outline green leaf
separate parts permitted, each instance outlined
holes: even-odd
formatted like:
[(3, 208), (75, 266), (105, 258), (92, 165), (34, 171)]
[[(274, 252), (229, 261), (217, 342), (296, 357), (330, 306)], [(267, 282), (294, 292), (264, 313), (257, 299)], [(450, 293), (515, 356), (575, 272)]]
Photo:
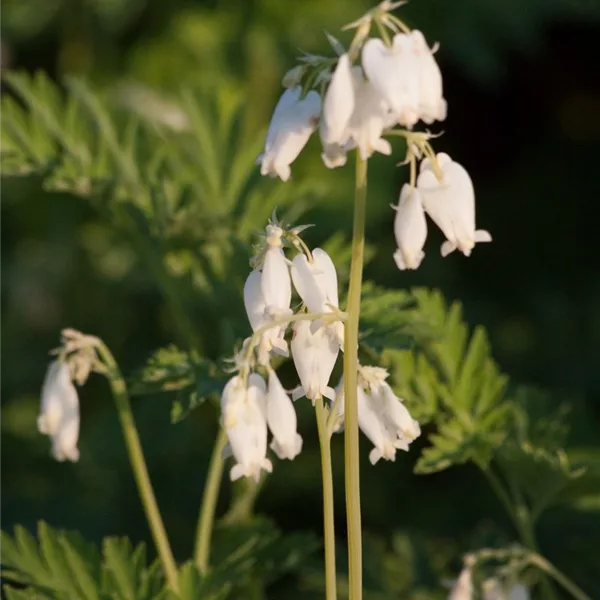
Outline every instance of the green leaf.
[(198, 357), (196, 353), (188, 353), (172, 345), (156, 351), (148, 360), (147, 364), (131, 377), (130, 383), (132, 394), (142, 395), (163, 392), (176, 392), (177, 396), (174, 400), (171, 415), (172, 422), (176, 423), (187, 417), (190, 412), (202, 404), (209, 396), (220, 393), (223, 386), (224, 377), (213, 362)]
[(104, 539), (103, 543), (104, 589), (109, 596), (118, 600), (149, 600), (158, 598), (164, 587), (164, 581), (162, 575), (158, 569), (158, 563), (148, 568), (146, 562), (146, 552), (145, 545), (141, 544), (134, 549), (130, 541), (126, 538), (109, 537)]
[(429, 436), (431, 447), (425, 449), (415, 468), (418, 473), (431, 473), (471, 461), (483, 466), (489, 463), (495, 451), (506, 437), (506, 430), (515, 406), (505, 396), (508, 379), (501, 373), (493, 359), (485, 330), (477, 326), (471, 335), (462, 318), (462, 311), (459, 303), (447, 306), (440, 292), (416, 288), (408, 296), (412, 301), (405, 313), (404, 330), (410, 333), (413, 341), (413, 350), (395, 348), (389, 344), (380, 355), (380, 362), (390, 370), (396, 392), (404, 398), (411, 413), (422, 423), (433, 423), (438, 431)]
[(40, 521), (38, 528), (39, 545), (33, 537), (23, 528), (19, 526), (15, 527), (14, 541), (3, 531), (2, 536), (2, 553), (1, 558), (3, 569), (17, 572), (17, 580), (28, 584), (39, 590), (51, 591), (61, 598), (99, 598), (100, 580), (100, 557), (93, 547), (85, 542), (78, 533), (55, 530)]

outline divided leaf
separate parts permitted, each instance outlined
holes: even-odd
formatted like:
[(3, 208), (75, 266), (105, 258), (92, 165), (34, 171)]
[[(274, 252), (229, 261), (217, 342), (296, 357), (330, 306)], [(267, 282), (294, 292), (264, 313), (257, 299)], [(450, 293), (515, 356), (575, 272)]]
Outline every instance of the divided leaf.
[(194, 353), (188, 353), (173, 345), (157, 350), (148, 360), (147, 364), (131, 377), (131, 393), (139, 395), (154, 394), (160, 392), (176, 392), (176, 397), (173, 402), (171, 417), (174, 424), (187, 417), (190, 412), (199, 406), (210, 396), (221, 392), (223, 385), (223, 375), (212, 362), (199, 357)]
[[(164, 579), (157, 563), (147, 568), (145, 549), (143, 544), (134, 549), (126, 538), (105, 538), (102, 557), (94, 546), (85, 541), (78, 533), (53, 529), (41, 521), (38, 525), (38, 538), (37, 542), (22, 526), (16, 526), (13, 539), (2, 531), (1, 548), (2, 576), (6, 583), (3, 590), (8, 598), (23, 599), (44, 597), (60, 600), (70, 600), (74, 598), (85, 600), (158, 600), (164, 597)], [(20, 589), (11, 587), (9, 582), (27, 587)]]

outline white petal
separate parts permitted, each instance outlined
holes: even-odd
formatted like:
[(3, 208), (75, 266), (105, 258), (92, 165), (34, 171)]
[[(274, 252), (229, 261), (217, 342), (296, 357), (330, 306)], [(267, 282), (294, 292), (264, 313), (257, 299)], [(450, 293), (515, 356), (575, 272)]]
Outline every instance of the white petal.
[(230, 414), (223, 419), (231, 452), (237, 463), (230, 471), (230, 476), (233, 481), (241, 477), (251, 477), (258, 481), (262, 469), (271, 472), (273, 464), (266, 458), (267, 442), (266, 404), (266, 385), (263, 378), (255, 374), (251, 374), (248, 379), (248, 386), (244, 387), (242, 379), (238, 376), (231, 379), (226, 386), (223, 394), (222, 405)]
[(366, 75), (373, 87), (381, 96), (394, 113), (398, 122), (408, 127), (412, 127), (418, 121), (419, 97), (419, 69), (412, 47), (412, 42), (409, 35), (400, 33), (394, 36), (392, 47), (388, 48), (380, 38), (370, 38), (364, 45), (362, 51), (362, 64)]
[(343, 54), (339, 59), (330, 84), (325, 95), (323, 105), (323, 112), (320, 131), (322, 140), (324, 145), (334, 144), (343, 145), (348, 139), (347, 126), (353, 112), (355, 103), (354, 92), (350, 61), (347, 54)]
[(417, 58), (419, 80), (419, 113), (420, 117), (425, 123), (430, 124), (435, 120), (445, 120), (447, 111), (447, 104), (443, 96), (443, 88), (441, 72), (432, 52), (427, 43), (422, 33), (417, 30), (413, 30), (410, 34), (413, 46), (413, 51)]
[(388, 141), (381, 138), (383, 130), (391, 124), (389, 120), (389, 108), (379, 93), (365, 80), (360, 68), (354, 68), (352, 72), (355, 98), (355, 107), (348, 126), (349, 142), (344, 146), (347, 151), (354, 145), (358, 148), (362, 159), (366, 160), (376, 151), (387, 155), (391, 154), (391, 146)]
[(304, 98), (300, 100), (301, 90), (299, 85), (298, 87), (285, 90), (275, 109), (269, 128), (264, 152), (260, 157), (262, 175), (278, 176), (286, 182), (290, 175), (290, 165), (297, 157), (307, 142), (315, 128), (320, 114), (321, 102), (319, 94), (311, 90)]
[(479, 237), (483, 241), (490, 241), (491, 237), (488, 232), (475, 233), (475, 199), (472, 181), (466, 170), (459, 164), (451, 160), (449, 156), (444, 154), (438, 154), (438, 160), (442, 173), (442, 182), (438, 181), (428, 160), (423, 162), (417, 181), (417, 186), (420, 192), (424, 209), (443, 232), (449, 242), (442, 244), (441, 252), (444, 257), (457, 248), (468, 257)]
[(291, 272), (292, 280), (295, 288), (310, 312), (319, 313), (325, 311), (325, 307), (327, 300), (326, 291), (319, 286), (314, 274), (312, 266), (304, 254), (299, 254), (292, 260)]
[(313, 272), (318, 285), (320, 289), (324, 290), (327, 302), (337, 308), (339, 304), (337, 275), (335, 266), (328, 253), (320, 248), (315, 248), (312, 253), (313, 257)]
[(262, 273), (256, 270), (251, 272), (246, 280), (244, 287), (244, 303), (250, 324), (254, 331), (263, 325), (266, 321), (265, 313), (266, 305), (262, 292)]
[(419, 191), (415, 189), (411, 191), (410, 184), (405, 184), (402, 189), (394, 223), (394, 231), (398, 249), (394, 256), (399, 269), (417, 269), (424, 256), (423, 248), (427, 235), (427, 225)]
[(329, 380), (339, 352), (339, 345), (334, 337), (326, 328), (322, 327), (313, 333), (310, 321), (301, 321), (296, 324), (295, 331), (291, 344), (292, 356), (305, 396), (314, 402), (317, 398), (324, 396), (328, 397), (333, 395), (333, 391), (329, 386)]
[(421, 432), (420, 427), (417, 421), (413, 419), (405, 405), (401, 401), (394, 393), (388, 383), (382, 382), (380, 389), (381, 396), (383, 403), (381, 409), (389, 420), (396, 435), (401, 435), (410, 443), (419, 436)]
[(286, 259), (282, 249), (275, 247), (271, 247), (266, 251), (262, 272), (261, 287), (262, 295), (265, 301), (267, 311), (274, 316), (289, 311), (292, 293), (290, 275)]
[(464, 568), (458, 578), (449, 595), (447, 600), (473, 600), (474, 594), (471, 569), (467, 568)]
[(271, 447), (279, 458), (293, 460), (302, 449), (302, 438), (297, 432), (297, 418), (293, 404), (274, 371), (270, 370), (269, 375), (267, 405), (267, 423), (273, 435), (273, 441)]
[(79, 457), (79, 452), (77, 448), (80, 421), (79, 402), (77, 391), (71, 379), (69, 367), (66, 362), (53, 361), (48, 368), (42, 389), (41, 410), (37, 421), (39, 432), (52, 436), (52, 453), (55, 458), (60, 461), (66, 460), (77, 461)]

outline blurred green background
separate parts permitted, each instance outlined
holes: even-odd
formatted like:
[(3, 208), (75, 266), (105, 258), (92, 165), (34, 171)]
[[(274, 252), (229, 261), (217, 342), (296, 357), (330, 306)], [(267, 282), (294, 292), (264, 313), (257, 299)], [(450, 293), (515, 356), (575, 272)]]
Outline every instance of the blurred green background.
[[(439, 257), (440, 234), (431, 228), (426, 259), (417, 273), (398, 272), (393, 261), (392, 210), (406, 172), (378, 156), (372, 162), (367, 236), (374, 252), (365, 276), (392, 289), (419, 285), (440, 288), (449, 299), (461, 299), (469, 322), (487, 327), (498, 363), (515, 381), (535, 384), (550, 391), (555, 404), (571, 402), (571, 446), (600, 446), (600, 255), (595, 244), (599, 225), (600, 93), (596, 49), (600, 26), (600, 8), (595, 0), (412, 0), (399, 15), (441, 45), (437, 58), (442, 68), (449, 115), (435, 149), (446, 151), (468, 168), (476, 185), (478, 225), (492, 232), (494, 243), (477, 248), (468, 260), (456, 253), (445, 259)], [(38, 178), (2, 179), (2, 528), (9, 530), (17, 522), (33, 529), (39, 518), (59, 527), (80, 529), (91, 541), (108, 534), (129, 535), (134, 541), (150, 539), (130, 472), (114, 408), (104, 381), (93, 376), (82, 392), (81, 461), (77, 464), (57, 464), (49, 458), (49, 441), (36, 432), (38, 396), (51, 349), (57, 345), (60, 328), (70, 326), (103, 337), (127, 373), (141, 366), (155, 348), (174, 342), (184, 345), (167, 304), (134, 246), (80, 197), (42, 191)], [(244, 94), (251, 136), (263, 136), (284, 72), (292, 66), (299, 50), (328, 52), (322, 30), (337, 34), (341, 26), (359, 16), (371, 4), (357, 0), (213, 0), (6, 0), (2, 17), (2, 69), (44, 70), (56, 79), (75, 73), (121, 98), (126, 90), (150, 90), (168, 103), (185, 84)], [(414, 453), (400, 456), (395, 464), (369, 465), (363, 444), (363, 527), (374, 536), (402, 531), (457, 556), (498, 536), (514, 539), (510, 525), (479, 473), (469, 466), (429, 476), (413, 476)], [(134, 407), (157, 495), (178, 559), (188, 558), (192, 550), (195, 521), (218, 415), (208, 404), (180, 424), (170, 425), (168, 397), (136, 397)], [(317, 438), (309, 410), (300, 409), (305, 450), (294, 463), (278, 464), (259, 497), (256, 511), (270, 514), (284, 530), (309, 529), (320, 535), (321, 505)], [(294, 180), (312, 179), (325, 191), (317, 204), (308, 207), (300, 221), (319, 224), (305, 236), (315, 246), (336, 233), (350, 239), (353, 169), (329, 171), (319, 165), (319, 145), (313, 141), (293, 169)], [(569, 548), (581, 546), (592, 533), (590, 515), (555, 509), (539, 524), (542, 550), (584, 587), (593, 585), (593, 568), (570, 559)], [(240, 293), (219, 309), (238, 337), (245, 334)], [(341, 438), (334, 444), (339, 536), (344, 537)], [(199, 307), (194, 315), (215, 355), (229, 352)], [(221, 509), (229, 494), (224, 486)]]

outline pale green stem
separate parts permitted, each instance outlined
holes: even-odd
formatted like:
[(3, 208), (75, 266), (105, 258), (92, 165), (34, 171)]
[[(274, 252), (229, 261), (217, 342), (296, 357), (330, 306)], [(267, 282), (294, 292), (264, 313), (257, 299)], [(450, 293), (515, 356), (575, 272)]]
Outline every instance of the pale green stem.
[[(522, 541), (529, 549), (537, 554), (539, 551), (533, 528), (529, 516), (529, 511), (520, 497), (516, 507), (515, 502), (511, 497), (500, 480), (488, 466), (479, 465), (491, 486), (502, 503), (514, 524), (517, 531)], [(556, 596), (551, 583), (547, 578), (543, 577), (541, 583), (545, 597), (553, 600)]]
[(325, 410), (322, 399), (318, 399), (315, 404), (316, 416), (320, 447), (323, 495), (324, 538), (326, 589), (326, 600), (336, 600), (336, 571), (335, 548), (334, 509), (334, 503), (330, 435)]
[(357, 405), (358, 334), (364, 252), (364, 235), (367, 182), (367, 162), (362, 160), (357, 151), (356, 162), (355, 199), (350, 276), (347, 306), (347, 318), (345, 326), (344, 371), (345, 401), (345, 480), (349, 568), (349, 600), (362, 600), (362, 542), (360, 496), (359, 451), (359, 441)]
[(224, 429), (220, 428), (212, 452), (203, 493), (199, 518), (197, 527), (194, 560), (200, 572), (204, 574), (209, 571), (210, 550), (217, 500), (224, 467), (223, 450), (227, 440)]
[(577, 600), (591, 600), (591, 598), (584, 592), (570, 579), (559, 570), (555, 566), (542, 556), (536, 553), (530, 555), (529, 559), (531, 563), (535, 565), (551, 577)]
[(103, 342), (98, 341), (96, 348), (106, 368), (106, 373), (115, 401), (132, 469), (140, 497), (155, 545), (169, 585), (174, 590), (178, 590), (178, 571), (150, 480), (125, 383), (119, 368), (111, 352)]

